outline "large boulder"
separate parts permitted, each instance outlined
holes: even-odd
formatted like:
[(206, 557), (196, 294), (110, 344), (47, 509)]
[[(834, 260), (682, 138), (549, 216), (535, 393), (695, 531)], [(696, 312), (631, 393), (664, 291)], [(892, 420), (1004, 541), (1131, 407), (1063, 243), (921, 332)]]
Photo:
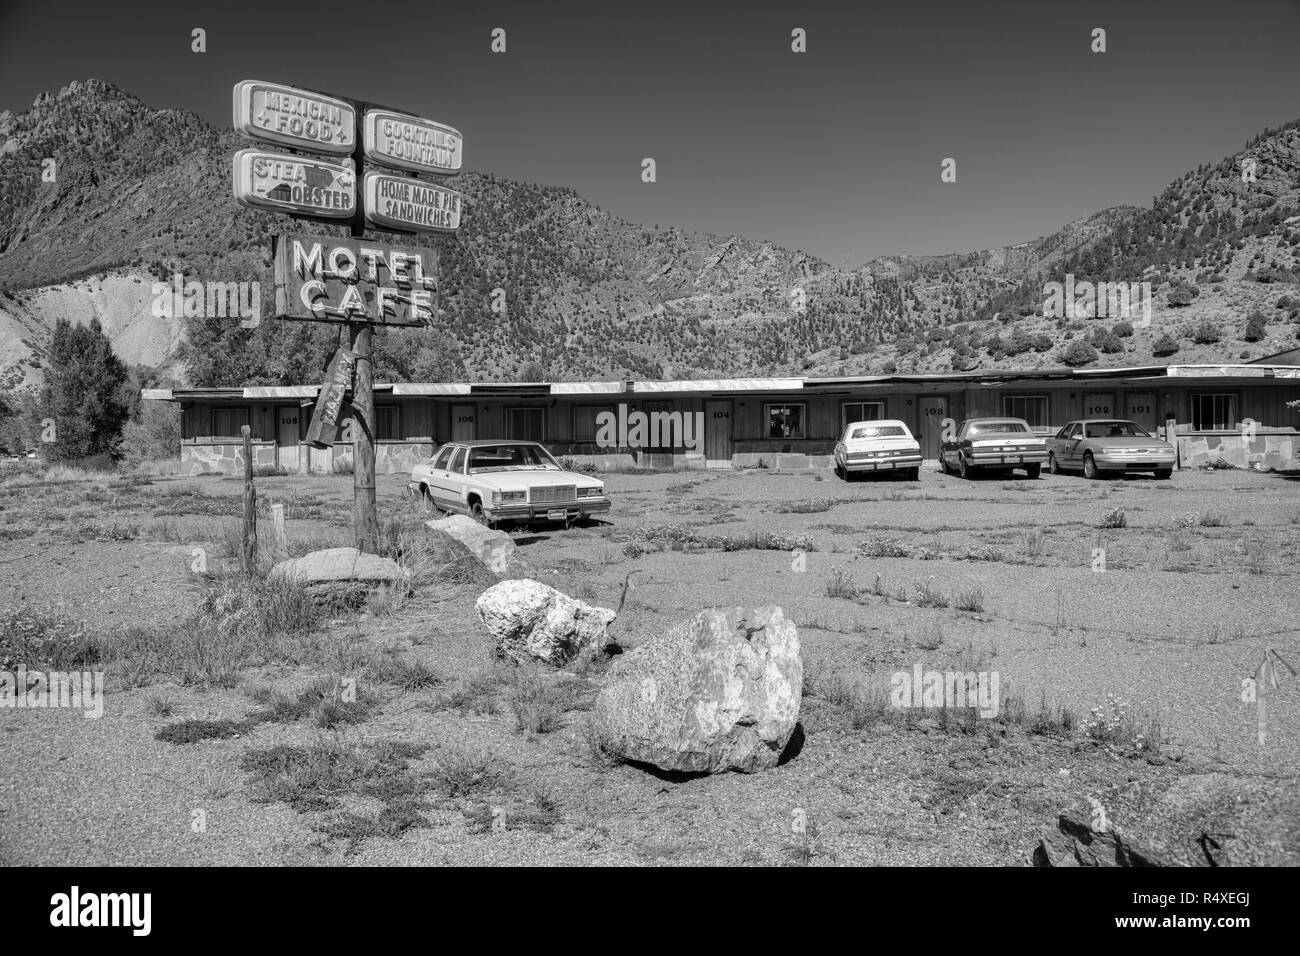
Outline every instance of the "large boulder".
[(708, 609), (618, 658), (610, 670), (611, 683), (599, 694), (594, 713), (594, 727), (603, 748), (625, 759), (650, 764), (665, 770), (714, 773), (730, 769), (751, 772), (775, 766), (796, 728), (802, 693), (802, 663), (797, 629), (779, 607), (746, 608)]
[(506, 573), (516, 549), (515, 543), (509, 535), (501, 531), (489, 528), (464, 515), (451, 515), (446, 517), (427, 521), (426, 526), (434, 531), (445, 533), (462, 544), (488, 568), (498, 574)]
[(351, 547), (342, 547), (311, 552), (301, 557), (280, 562), (273, 566), (269, 574), (272, 579), (292, 580), (304, 586), (308, 593), (322, 603), (356, 606), (363, 602), (370, 591), (384, 586), (401, 589), (405, 594), (410, 588), (409, 573), (391, 559), (363, 552)]
[(539, 660), (560, 667), (578, 657), (603, 651), (611, 642), (607, 629), (616, 616), (615, 611), (589, 605), (540, 582), (530, 579), (513, 579), (500, 582), (482, 593), (475, 604), (481, 619), (495, 640), (497, 654), (522, 663)]

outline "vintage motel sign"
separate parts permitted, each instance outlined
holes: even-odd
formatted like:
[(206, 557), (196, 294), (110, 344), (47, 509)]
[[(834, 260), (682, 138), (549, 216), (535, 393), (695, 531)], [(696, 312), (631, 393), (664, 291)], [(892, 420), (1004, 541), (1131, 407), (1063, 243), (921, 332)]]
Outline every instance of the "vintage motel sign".
[(419, 173), (450, 175), (460, 171), (462, 159), (462, 136), (452, 127), (421, 118), (382, 109), (370, 109), (365, 112), (364, 119), (363, 152), (366, 159), (383, 166)]
[(332, 155), (347, 155), (355, 151), (356, 111), (347, 101), (285, 85), (245, 79), (234, 85), (234, 128), (247, 138)]
[(363, 192), (366, 220), (376, 226), (404, 231), (450, 233), (459, 230), (462, 200), (461, 194), (445, 187), (407, 177), (372, 171), (365, 173)]
[(431, 323), (435, 308), (437, 254), (435, 250), (370, 242), (353, 238), (293, 235), (275, 237), (276, 317), (314, 321), (349, 322), (391, 326), (423, 326)]
[(329, 162), (248, 148), (236, 152), (233, 162), (234, 197), (244, 204), (286, 213), (333, 219), (352, 219), (356, 210), (356, 175), (348, 160)]
[(356, 354), (340, 347), (335, 352), (329, 364), (322, 387), (319, 393), (306, 439), (308, 444), (319, 449), (329, 449), (338, 440), (340, 419), (346, 394), (351, 387), (356, 364)]

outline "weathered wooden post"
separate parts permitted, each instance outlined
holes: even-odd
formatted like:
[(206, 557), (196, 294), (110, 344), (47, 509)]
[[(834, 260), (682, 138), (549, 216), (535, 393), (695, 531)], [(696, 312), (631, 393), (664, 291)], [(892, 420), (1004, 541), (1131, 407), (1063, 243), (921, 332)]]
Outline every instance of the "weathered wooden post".
[(271, 508), (272, 525), (273, 529), (274, 549), (277, 557), (282, 559), (288, 556), (287, 536), (285, 522), (284, 505), (275, 503)]
[(256, 563), (256, 547), (257, 541), (253, 457), (250, 425), (243, 425), (241, 429), (243, 444), (245, 486), (244, 487), (241, 562), (244, 573), (252, 573)]

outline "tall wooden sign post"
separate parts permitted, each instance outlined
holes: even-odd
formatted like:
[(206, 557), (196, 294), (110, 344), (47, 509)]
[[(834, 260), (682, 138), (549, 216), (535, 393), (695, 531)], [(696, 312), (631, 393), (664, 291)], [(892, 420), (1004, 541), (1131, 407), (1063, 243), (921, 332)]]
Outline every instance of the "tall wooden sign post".
[(434, 250), (384, 245), (363, 240), (367, 225), (408, 233), (454, 233), (459, 227), (462, 201), (458, 193), (409, 174), (451, 175), (461, 171), (462, 138), (456, 129), (402, 112), (309, 89), (245, 80), (234, 86), (234, 126), (249, 139), (330, 157), (325, 159), (254, 149), (239, 150), (234, 157), (233, 181), (236, 199), (245, 204), (302, 218), (348, 223), (350, 238), (276, 236), (276, 318), (346, 323), (349, 344), (331, 360), (306, 440), (315, 447), (332, 447), (346, 393), (351, 391), (354, 492), (354, 544), (360, 551), (375, 552), (379, 531), (376, 507), (373, 326), (429, 326), (436, 314), (437, 257)]

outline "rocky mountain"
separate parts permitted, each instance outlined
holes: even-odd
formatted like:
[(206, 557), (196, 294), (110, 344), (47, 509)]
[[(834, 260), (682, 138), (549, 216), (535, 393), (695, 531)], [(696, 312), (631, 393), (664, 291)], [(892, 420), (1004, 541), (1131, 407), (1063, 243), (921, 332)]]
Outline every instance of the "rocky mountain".
[[(1298, 290), (1300, 130), (1293, 124), (1261, 135), (1240, 154), (1179, 177), (1147, 210), (1121, 206), (1072, 222), (1050, 236), (1006, 247), (953, 255), (881, 257), (849, 271), (768, 243), (631, 224), (591, 204), (569, 189), (510, 182), (482, 172), (466, 172), (450, 182), (466, 199), (459, 236), (421, 241), (441, 250), (439, 318), (431, 329), (386, 331), (376, 336), (378, 376), (413, 380), (668, 377), (793, 373), (845, 374), (1063, 364), (1124, 365), (1164, 361), (1229, 360), (1293, 347), (1300, 311), (1288, 303)], [(248, 143), (186, 111), (153, 109), (111, 84), (89, 79), (40, 96), (26, 112), (0, 114), (0, 385), (38, 383), (52, 328), (59, 317), (99, 318), (122, 358), (203, 385), (316, 381), (338, 329), (314, 323), (265, 322), (253, 331), (227, 319), (158, 318), (151, 310), (153, 284), (177, 274), (209, 281), (260, 281), (266, 315), (272, 312), (271, 234), (339, 231), (239, 207), (230, 194), (231, 156)], [(1115, 321), (1043, 318), (1043, 284), (1070, 274), (1086, 280), (1150, 281), (1155, 305), (1149, 327), (1113, 330)], [(1243, 158), (1256, 160), (1256, 181), (1242, 183)]]

